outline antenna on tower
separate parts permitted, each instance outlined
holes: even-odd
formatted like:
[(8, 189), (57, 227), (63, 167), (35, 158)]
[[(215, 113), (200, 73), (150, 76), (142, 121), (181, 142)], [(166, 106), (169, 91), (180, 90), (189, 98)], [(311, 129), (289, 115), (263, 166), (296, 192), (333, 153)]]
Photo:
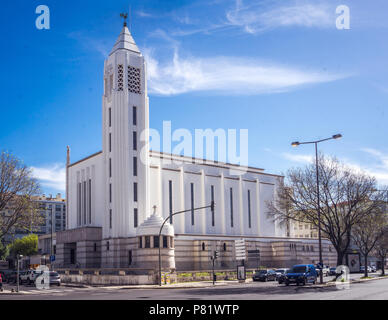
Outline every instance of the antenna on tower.
[(124, 20), (124, 27), (127, 26), (127, 22), (126, 21), (128, 17), (128, 13), (120, 13), (120, 18), (121, 16)]

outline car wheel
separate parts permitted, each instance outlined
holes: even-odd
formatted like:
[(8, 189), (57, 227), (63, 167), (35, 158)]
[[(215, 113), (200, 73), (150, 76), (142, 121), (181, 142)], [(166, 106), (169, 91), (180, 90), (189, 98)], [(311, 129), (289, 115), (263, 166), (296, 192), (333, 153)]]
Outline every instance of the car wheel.
[(266, 281), (268, 280), (266, 276), (263, 281), (266, 282), (268, 282)]
[(59, 283), (57, 284), (58, 288), (61, 284)]
[(285, 283), (286, 286), (289, 286), (289, 282), (287, 280)]
[(31, 279), (28, 279), (28, 283), (27, 281), (28, 285), (29, 285), (33, 284), (32, 283)]

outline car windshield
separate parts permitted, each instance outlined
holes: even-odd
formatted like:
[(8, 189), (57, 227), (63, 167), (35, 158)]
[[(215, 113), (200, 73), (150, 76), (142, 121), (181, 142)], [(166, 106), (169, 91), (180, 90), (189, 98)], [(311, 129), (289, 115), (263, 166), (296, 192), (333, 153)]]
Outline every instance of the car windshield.
[(282, 274), (286, 271), (283, 269), (279, 269), (275, 271), (278, 273), (282, 273)]
[(255, 272), (258, 274), (264, 274), (268, 272), (265, 270), (260, 270)]
[(307, 270), (306, 266), (296, 266), (291, 269), (291, 273), (302, 273), (306, 272), (306, 268)]
[(58, 276), (58, 273), (56, 272), (50, 272), (50, 276), (55, 277), (53, 276)]

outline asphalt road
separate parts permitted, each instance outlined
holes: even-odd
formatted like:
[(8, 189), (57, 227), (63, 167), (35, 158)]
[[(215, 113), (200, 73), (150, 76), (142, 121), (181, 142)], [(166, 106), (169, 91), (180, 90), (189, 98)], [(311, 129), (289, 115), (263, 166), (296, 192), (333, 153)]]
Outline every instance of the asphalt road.
[(0, 294), (0, 299), (45, 300), (136, 300), (238, 300), (367, 300), (371, 299), (375, 300), (388, 300), (388, 279), (380, 279), (378, 280), (368, 281), (361, 283), (355, 283), (351, 284), (349, 289), (340, 290), (335, 287), (317, 288), (310, 285), (303, 286), (288, 286), (280, 285), (276, 282), (254, 282), (242, 284), (235, 283), (222, 286), (200, 288), (158, 289), (135, 289), (126, 287), (122, 288), (97, 287), (81, 288), (57, 287), (51, 288), (47, 291), (36, 290), (35, 288), (22, 286), (21, 290), (28, 293), (19, 295)]

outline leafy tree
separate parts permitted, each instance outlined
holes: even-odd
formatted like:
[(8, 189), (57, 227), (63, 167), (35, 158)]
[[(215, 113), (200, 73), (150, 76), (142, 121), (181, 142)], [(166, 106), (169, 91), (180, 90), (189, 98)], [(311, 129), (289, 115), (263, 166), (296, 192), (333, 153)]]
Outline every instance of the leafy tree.
[[(320, 198), (319, 202), (321, 219), (321, 228), (322, 236), (330, 240), (337, 252), (337, 265), (343, 264), (345, 254), (350, 245), (352, 228), (358, 223), (363, 221), (364, 217), (375, 211), (383, 196), (382, 192), (376, 194), (376, 179), (363, 173), (346, 166), (335, 158), (326, 157), (321, 154), (319, 158), (319, 188)], [(308, 223), (318, 228), (318, 203), (316, 173), (315, 163), (301, 168), (293, 168), (288, 171), (284, 180), (280, 179), (275, 200), (268, 202), (268, 215), (281, 222), (286, 223), (292, 221)]]
[(33, 228), (41, 223), (41, 217), (38, 210), (38, 202), (34, 201), (33, 197), (39, 194), (40, 188), (37, 180), (32, 175), (31, 169), (25, 165), (17, 158), (9, 152), (1, 152), (0, 157), (0, 239), (16, 230), (25, 230), (32, 231)]
[(1, 240), (0, 241), (0, 260), (6, 260), (6, 259), (9, 255), (10, 251), (9, 253), (9, 248), (6, 244), (5, 246)]
[(13, 256), (20, 254), (24, 256), (31, 256), (38, 253), (38, 236), (35, 234), (31, 234), (29, 235), (24, 237), (20, 239), (16, 239), (10, 246), (10, 250)]

